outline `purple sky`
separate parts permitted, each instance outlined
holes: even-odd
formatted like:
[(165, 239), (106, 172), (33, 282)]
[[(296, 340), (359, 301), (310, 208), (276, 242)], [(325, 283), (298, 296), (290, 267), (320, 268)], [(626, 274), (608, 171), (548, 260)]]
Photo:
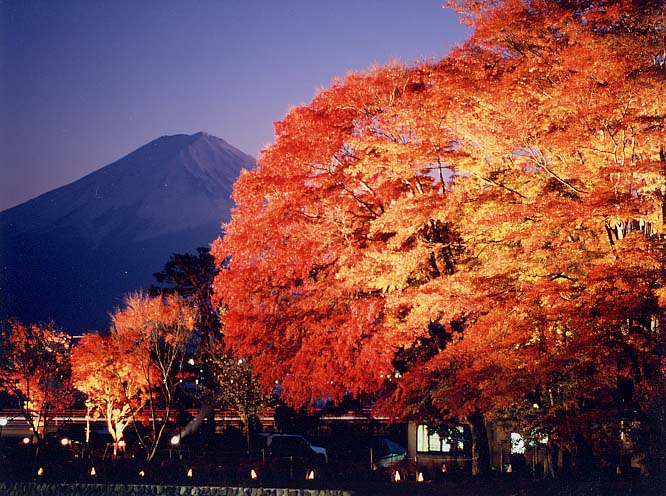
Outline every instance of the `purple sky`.
[(75, 180), (118, 159), (138, 147), (162, 135), (206, 131), (255, 156), (263, 146), (273, 141), (273, 121), (280, 120), (291, 106), (309, 102), (318, 88), (328, 86), (335, 77), (394, 59), (409, 63), (422, 58), (440, 58), (467, 36), (453, 12), (441, 8), (442, 0), (88, 0), (0, 0), (0, 211)]

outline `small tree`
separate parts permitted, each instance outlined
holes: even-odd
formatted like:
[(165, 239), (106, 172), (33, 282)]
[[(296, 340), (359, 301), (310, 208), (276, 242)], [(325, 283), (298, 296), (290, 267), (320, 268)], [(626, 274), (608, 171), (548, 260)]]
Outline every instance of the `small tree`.
[(72, 380), (75, 387), (86, 395), (87, 419), (86, 441), (89, 437), (89, 422), (100, 415), (105, 419), (108, 431), (112, 437), (114, 444), (114, 457), (116, 456), (125, 428), (132, 422), (133, 412), (139, 412), (146, 404), (149, 387), (135, 359), (135, 355), (121, 353), (111, 336), (102, 336), (91, 334), (83, 337), (79, 344), (74, 347), (72, 354)]
[(7, 326), (0, 335), (0, 390), (6, 391), (15, 398), (39, 445), (43, 442), (47, 424), (56, 410), (70, 405), (72, 401), (70, 382), (70, 336), (56, 330), (54, 323), (34, 325), (25, 325), (16, 321), (10, 321)]
[(212, 385), (211, 384), (212, 394), (221, 406), (234, 410), (238, 413), (246, 435), (247, 450), (251, 447), (250, 425), (252, 420), (262, 414), (266, 408), (273, 403), (273, 395), (264, 393), (257, 377), (253, 373), (252, 365), (249, 359), (236, 357), (232, 352), (224, 350), (223, 345), (218, 343), (213, 347), (206, 360), (211, 373)]
[(212, 301), (212, 284), (219, 270), (209, 248), (199, 247), (196, 254), (173, 254), (162, 271), (153, 275), (159, 284), (150, 287), (149, 292), (151, 296), (178, 294), (197, 308), (197, 326), (201, 339), (195, 352), (200, 358), (197, 365), (208, 379), (205, 383), (208, 387), (192, 384), (197, 398), (201, 400), (201, 407), (196, 419), (182, 431), (182, 435), (190, 434), (197, 429), (203, 419), (211, 415), (215, 404), (238, 411), (247, 437), (248, 449), (250, 445), (250, 421), (264, 411), (271, 402), (272, 398), (261, 391), (256, 376), (252, 376), (252, 368), (248, 360), (238, 358), (225, 348), (219, 308)]
[[(173, 408), (178, 385), (177, 376), (182, 370), (188, 347), (192, 345), (196, 318), (196, 310), (178, 295), (150, 297), (141, 292), (131, 294), (125, 298), (125, 308), (117, 310), (112, 316), (112, 337), (123, 360), (127, 359), (145, 386), (146, 402), (150, 410), (149, 435), (144, 435), (137, 430), (139, 438), (146, 451), (147, 460), (151, 461), (155, 455)], [(132, 418), (139, 414), (138, 408), (131, 408)], [(162, 418), (157, 419), (157, 413), (160, 409), (164, 411)], [(124, 394), (132, 396), (127, 389)]]

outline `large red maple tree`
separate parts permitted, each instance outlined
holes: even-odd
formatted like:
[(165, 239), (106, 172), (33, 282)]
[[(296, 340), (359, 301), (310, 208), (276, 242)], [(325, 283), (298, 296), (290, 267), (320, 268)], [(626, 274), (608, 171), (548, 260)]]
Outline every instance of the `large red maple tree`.
[[(610, 428), (612, 439), (620, 439), (620, 417), (636, 417), (654, 440), (663, 432), (664, 406), (656, 400), (664, 388), (664, 340), (662, 311), (665, 160), (662, 149), (665, 123), (664, 8), (661, 2), (515, 0), (480, 2), (450, 2), (475, 29), (473, 37), (441, 61), (408, 67), (393, 65), (346, 77), (318, 94), (310, 105), (293, 109), (276, 127), (276, 143), (263, 150), (258, 169), (242, 174), (233, 191), (237, 207), (212, 251), (219, 263), (227, 262), (214, 284), (218, 300), (224, 305), (225, 342), (239, 353), (250, 356), (266, 384), (281, 382), (285, 398), (297, 405), (315, 398), (339, 399), (348, 394), (381, 393), (386, 410), (400, 417), (431, 415), (466, 419), (482, 441), (485, 421), (511, 414), (515, 422), (549, 435), (552, 442), (573, 452), (582, 441), (598, 449)], [(652, 441), (642, 455), (663, 461), (663, 453)], [(487, 454), (482, 442), (474, 444), (481, 471)]]

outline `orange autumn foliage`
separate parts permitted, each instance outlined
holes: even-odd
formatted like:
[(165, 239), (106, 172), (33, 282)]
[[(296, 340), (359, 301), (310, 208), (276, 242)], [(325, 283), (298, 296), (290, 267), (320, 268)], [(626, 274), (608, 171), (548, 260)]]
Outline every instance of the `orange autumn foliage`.
[(0, 390), (5, 391), (15, 398), (26, 420), (38, 442), (43, 441), (47, 423), (58, 409), (66, 408), (74, 401), (71, 393), (69, 359), (71, 344), (70, 336), (57, 330), (53, 323), (26, 325), (16, 321), (10, 321), (0, 336)]
[[(644, 413), (659, 403), (666, 369), (660, 288), (663, 284), (664, 198), (666, 159), (663, 152), (666, 112), (664, 7), (661, 2), (591, 1), (587, 2), (521, 1), (475, 2), (452, 2), (476, 29), (468, 42), (437, 63), (381, 67), (345, 78), (319, 93), (309, 105), (293, 109), (276, 127), (276, 142), (263, 151), (257, 169), (241, 175), (232, 193), (238, 207), (211, 251), (219, 263), (229, 260), (214, 282), (217, 299), (224, 306), (225, 340), (239, 353), (249, 355), (267, 386), (279, 380), (288, 401), (299, 405), (316, 398), (340, 399), (349, 394), (382, 393), (385, 411), (402, 418), (430, 413), (452, 418), (478, 415), (501, 418), (509, 412), (528, 429), (536, 426), (564, 444), (590, 432), (592, 426), (628, 413), (634, 405)], [(633, 394), (617, 384), (632, 381)]]
[(74, 387), (85, 394), (89, 420), (93, 420), (101, 415), (114, 442), (114, 455), (126, 428), (141, 411), (147, 402), (149, 389), (153, 385), (149, 383), (144, 374), (139, 353), (134, 353), (121, 350), (114, 334), (104, 335), (89, 334), (84, 336), (73, 349), (71, 361), (72, 365), (72, 380)]
[[(122, 368), (119, 372), (126, 397), (124, 401), (129, 400), (131, 414), (133, 418), (139, 417), (139, 409), (145, 404), (150, 411), (147, 435), (141, 435), (141, 444), (145, 448), (147, 461), (152, 460), (156, 453), (173, 407), (179, 379), (188, 347), (193, 344), (197, 314), (195, 308), (177, 294), (151, 297), (138, 291), (125, 297), (124, 307), (116, 310), (112, 315), (111, 338), (114, 350)], [(158, 419), (155, 412), (159, 409), (164, 411), (163, 417)]]

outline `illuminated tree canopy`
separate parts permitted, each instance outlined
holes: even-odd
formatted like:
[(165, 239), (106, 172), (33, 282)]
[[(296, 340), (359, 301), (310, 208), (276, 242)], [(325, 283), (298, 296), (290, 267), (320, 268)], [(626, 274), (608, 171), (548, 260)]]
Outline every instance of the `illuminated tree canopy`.
[(6, 391), (14, 397), (38, 443), (43, 443), (48, 422), (59, 408), (67, 408), (73, 401), (70, 379), (70, 369), (71, 337), (55, 328), (54, 323), (26, 325), (16, 321), (10, 321), (0, 335), (0, 390)]
[(95, 420), (101, 415), (114, 442), (114, 457), (117, 453), (119, 443), (122, 439), (126, 428), (140, 412), (147, 402), (151, 385), (148, 381), (149, 377), (156, 383), (157, 373), (155, 369), (152, 374), (145, 374), (142, 365), (143, 356), (140, 351), (133, 353), (120, 349), (113, 334), (102, 336), (88, 333), (74, 348), (72, 354), (72, 381), (74, 386), (86, 396), (87, 420)]
[(237, 207), (212, 251), (218, 262), (229, 260), (213, 284), (224, 314), (226, 343), (252, 361), (267, 386), (279, 381), (286, 399), (297, 406), (318, 397), (339, 400), (349, 394), (381, 393), (383, 407), (398, 418), (436, 414), (443, 418), (500, 419), (508, 412), (527, 428), (538, 428), (566, 447), (582, 437), (591, 443), (600, 436), (595, 426), (621, 415), (635, 415), (649, 427), (648, 412), (665, 409), (659, 399), (664, 393), (664, 258), (666, 71), (664, 64), (666, 26), (662, 2), (515, 0), (480, 2), (450, 2), (475, 29), (473, 37), (441, 61), (407, 67), (392, 65), (352, 74), (319, 93), (309, 105), (292, 109), (276, 127), (276, 143), (263, 150), (258, 169), (243, 173), (233, 189)]
[[(120, 375), (126, 398), (132, 398), (139, 395), (142, 401), (130, 403), (132, 418), (135, 419), (140, 415), (138, 410), (144, 403), (150, 412), (148, 419), (148, 433), (137, 433), (141, 444), (145, 449), (148, 462), (154, 458), (174, 405), (179, 383), (178, 375), (182, 372), (185, 358), (189, 347), (193, 346), (195, 324), (198, 318), (196, 308), (176, 294), (151, 297), (143, 293), (134, 293), (126, 296), (123, 308), (117, 309), (112, 316), (111, 337), (114, 349), (124, 367)], [(156, 414), (157, 409), (163, 410), (164, 414), (160, 419)], [(139, 390), (129, 389), (130, 385), (139, 386)]]

